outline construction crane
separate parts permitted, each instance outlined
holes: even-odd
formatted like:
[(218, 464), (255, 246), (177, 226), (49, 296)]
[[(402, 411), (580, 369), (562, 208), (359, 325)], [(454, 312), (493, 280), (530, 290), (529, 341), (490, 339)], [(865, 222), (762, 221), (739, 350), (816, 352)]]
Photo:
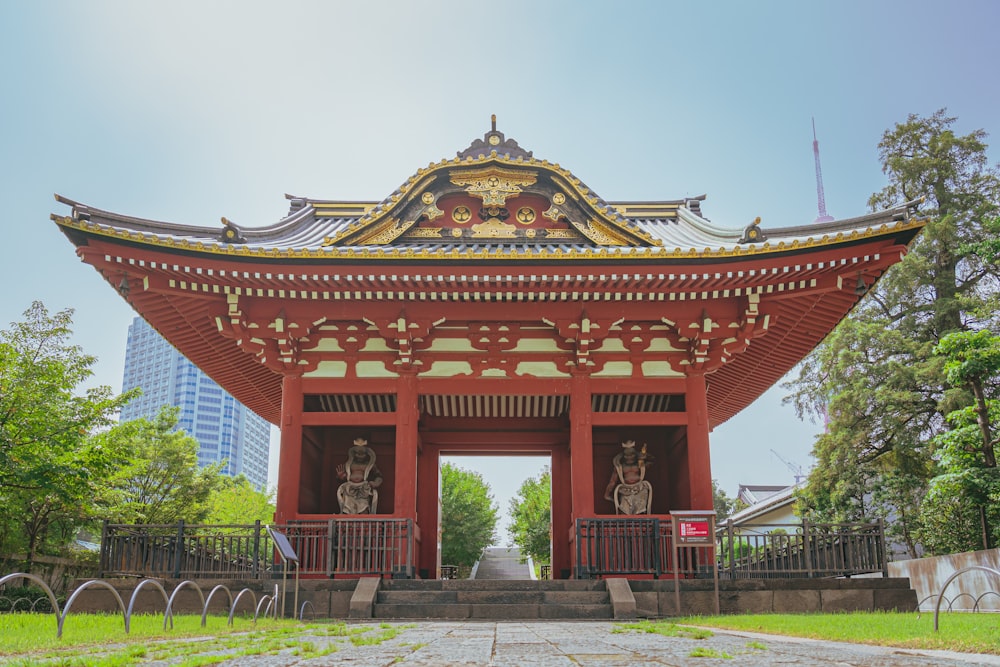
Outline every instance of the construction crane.
[(797, 485), (802, 482), (807, 476), (804, 472), (801, 466), (793, 464), (783, 458), (774, 448), (770, 449), (771, 453), (775, 455), (793, 474), (796, 486)]

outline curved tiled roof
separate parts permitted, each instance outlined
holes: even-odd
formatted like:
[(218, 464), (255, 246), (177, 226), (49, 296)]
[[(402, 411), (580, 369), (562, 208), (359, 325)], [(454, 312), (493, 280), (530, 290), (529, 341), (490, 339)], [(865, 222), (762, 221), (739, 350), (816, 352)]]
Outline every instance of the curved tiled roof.
[[(72, 216), (52, 216), (64, 228), (179, 251), (243, 257), (280, 257), (292, 259), (463, 260), (684, 260), (750, 256), (837, 243), (893, 230), (919, 229), (922, 223), (908, 219), (916, 202), (908, 202), (895, 209), (844, 220), (783, 228), (760, 228), (757, 221), (743, 228), (723, 228), (701, 216), (702, 197), (646, 202), (606, 202), (566, 169), (545, 160), (538, 160), (494, 128), (454, 158), (440, 161), (418, 171), (381, 202), (336, 201), (286, 195), (290, 202), (289, 214), (272, 225), (244, 229), (223, 218), (218, 228), (174, 224), (132, 217), (97, 209), (57, 195), (58, 200), (73, 207)], [(520, 202), (528, 203), (529, 225), (507, 222), (507, 218)], [(459, 207), (466, 209), (467, 221), (455, 224), (437, 205), (453, 201), (452, 218)], [(473, 212), (481, 204), (478, 224)]]
[[(327, 214), (322, 207), (326, 201), (299, 199), (288, 215), (269, 227), (238, 229), (243, 242), (227, 242), (222, 238), (226, 227), (188, 226), (126, 216), (87, 206), (58, 195), (57, 200), (73, 207), (72, 216), (52, 216), (66, 231), (73, 230), (179, 251), (241, 257), (271, 257), (320, 259), (437, 260), (447, 253), (447, 259), (477, 259), (650, 260), (657, 261), (738, 258), (819, 247), (891, 232), (919, 231), (924, 222), (909, 218), (918, 202), (908, 202), (893, 209), (837, 221), (806, 226), (762, 229), (763, 240), (745, 242), (745, 229), (719, 228), (699, 215), (700, 200), (659, 201), (657, 215), (632, 216), (627, 213), (634, 204), (620, 201), (610, 205), (626, 212), (627, 225), (643, 230), (652, 242), (643, 246), (599, 246), (582, 238), (547, 241), (510, 240), (501, 238), (439, 239), (428, 238), (402, 239), (388, 245), (352, 244), (336, 245), (324, 244), (363, 222), (364, 215)], [(376, 205), (362, 204), (358, 206), (374, 210)]]
[[(457, 156), (421, 169), (381, 202), (340, 201), (289, 196), (289, 214), (270, 226), (246, 229), (224, 219), (218, 227), (190, 226), (138, 218), (101, 210), (57, 195), (57, 200), (73, 208), (70, 214), (51, 216), (89, 262), (183, 353), (253, 410), (275, 423), (280, 413), (281, 376), (204, 329), (213, 318), (209, 305), (231, 294), (336, 304), (358, 299), (404, 304), (408, 300), (469, 302), (635, 303), (670, 306), (749, 296), (759, 299), (771, 322), (767, 335), (753, 341), (754, 354), (738, 354), (712, 373), (708, 392), (710, 425), (719, 425), (747, 406), (797, 363), (837, 324), (885, 269), (900, 259), (925, 222), (912, 217), (917, 202), (850, 219), (784, 228), (767, 228), (755, 223), (742, 228), (722, 228), (701, 215), (703, 197), (655, 201), (607, 202), (561, 166), (540, 160), (494, 130)], [(144, 289), (126, 289), (135, 279), (144, 281)]]

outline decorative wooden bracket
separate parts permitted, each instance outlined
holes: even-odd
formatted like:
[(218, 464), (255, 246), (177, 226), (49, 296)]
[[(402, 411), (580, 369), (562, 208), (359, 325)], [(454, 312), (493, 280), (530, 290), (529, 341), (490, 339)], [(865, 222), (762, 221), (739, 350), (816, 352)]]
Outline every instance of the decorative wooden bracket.
[(677, 339), (687, 351), (687, 358), (679, 362), (689, 372), (709, 373), (715, 371), (735, 356), (745, 351), (753, 339), (765, 334), (770, 323), (770, 316), (760, 313), (760, 295), (751, 293), (744, 298), (741, 312), (734, 317), (730, 316), (728, 321), (720, 317), (717, 319), (704, 310), (699, 318), (675, 321), (665, 317), (661, 320), (676, 332)]
[(315, 369), (316, 361), (305, 362), (301, 351), (311, 344), (313, 331), (325, 320), (311, 321), (290, 320), (282, 310), (274, 317), (258, 321), (250, 317), (243, 309), (238, 295), (228, 294), (225, 308), (216, 310), (214, 318), (220, 334), (233, 340), (239, 349), (252, 356), (264, 366), (282, 374), (308, 372)]
[(554, 321), (543, 318), (544, 322), (555, 329), (561, 338), (575, 347), (575, 367), (582, 369), (593, 365), (590, 356), (591, 352), (599, 348), (603, 340), (608, 337), (614, 328), (624, 321), (625, 317), (614, 320), (607, 320), (603, 321), (593, 320), (584, 312), (578, 320), (560, 320)]
[(428, 319), (417, 321), (408, 319), (402, 310), (398, 317), (393, 320), (384, 320), (374, 321), (364, 317), (364, 321), (374, 326), (385, 340), (387, 345), (396, 351), (397, 358), (394, 364), (399, 370), (410, 370), (420, 362), (415, 359), (415, 354), (418, 350), (426, 348), (430, 344), (429, 337), (433, 328), (443, 323), (446, 318), (442, 318), (433, 321)]

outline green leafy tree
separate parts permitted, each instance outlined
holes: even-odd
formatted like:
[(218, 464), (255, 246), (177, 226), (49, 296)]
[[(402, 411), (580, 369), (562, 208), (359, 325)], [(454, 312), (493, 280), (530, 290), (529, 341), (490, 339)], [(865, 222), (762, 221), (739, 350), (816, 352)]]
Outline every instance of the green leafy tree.
[(730, 498), (718, 484), (717, 480), (712, 479), (713, 497), (713, 507), (716, 512), (716, 520), (717, 524), (721, 524), (727, 518), (742, 508), (739, 500), (734, 498)]
[(208, 510), (204, 521), (209, 524), (224, 525), (237, 525), (250, 524), (255, 522), (270, 523), (273, 519), (275, 509), (273, 492), (266, 492), (255, 488), (245, 476), (241, 474), (235, 477), (222, 476), (217, 487), (207, 500)]
[(1000, 262), (1000, 217), (995, 217), (991, 220), (987, 220), (984, 225), (987, 234), (984, 239), (970, 243), (965, 249), (978, 255), (984, 262), (996, 265)]
[(496, 538), (495, 530), (498, 519), (498, 508), (490, 493), (490, 488), (479, 473), (465, 470), (445, 462), (441, 467), (442, 539), (441, 554), (442, 562), (449, 565), (470, 566), (478, 559), (483, 549), (493, 543)]
[(551, 472), (546, 470), (536, 478), (532, 477), (523, 482), (509, 505), (511, 523), (508, 530), (514, 544), (520, 547), (522, 555), (529, 556), (537, 563), (549, 563), (551, 558)]
[(6, 510), (0, 514), (0, 548), (6, 551), (25, 549), (31, 562), (39, 550), (55, 550), (71, 537), (77, 527), (92, 517), (98, 489), (122, 460), (121, 449), (103, 446), (89, 436), (113, 423), (116, 411), (135, 394), (116, 396), (108, 386), (84, 389), (83, 384), (92, 377), (95, 359), (71, 343), (72, 310), (50, 314), (41, 302), (35, 302), (25, 311), (23, 320), (0, 332), (0, 505)]
[[(973, 242), (965, 246), (963, 250), (979, 257), (984, 264), (991, 267), (995, 271), (1000, 271), (1000, 216), (985, 221), (984, 225), (986, 233), (986, 238), (982, 240)], [(996, 289), (987, 293), (981, 304), (977, 306), (976, 314), (981, 321), (995, 325), (997, 313), (1000, 313), (1000, 289)]]
[(141, 419), (123, 423), (99, 437), (113, 446), (124, 447), (130, 452), (130, 462), (111, 480), (107, 511), (109, 520), (115, 523), (130, 524), (171, 524), (183, 520), (189, 523), (202, 522), (208, 516), (210, 495), (224, 482), (220, 472), (223, 464), (219, 462), (199, 469), (197, 457), (199, 446), (197, 440), (183, 432), (175, 430), (178, 419), (178, 408), (164, 407), (153, 420)]
[(952, 332), (942, 339), (934, 351), (946, 359), (945, 371), (949, 384), (957, 391), (971, 394), (971, 403), (950, 413), (947, 420), (953, 428), (935, 437), (940, 459), (939, 474), (933, 478), (922, 510), (923, 526), (921, 536), (928, 551), (936, 554), (996, 547), (1000, 522), (1000, 477), (995, 450), (998, 443), (997, 426), (1000, 421), (1000, 337), (986, 330)]
[(800, 498), (806, 514), (821, 521), (888, 519), (890, 535), (906, 544), (912, 556), (919, 555), (920, 508), (930, 480), (935, 474), (935, 437), (949, 428), (944, 415), (962, 406), (962, 396), (947, 390), (943, 358), (934, 354), (934, 347), (947, 333), (967, 328), (986, 328), (996, 324), (996, 311), (987, 306), (997, 291), (998, 267), (976, 252), (988, 240), (1000, 197), (1000, 181), (996, 168), (988, 166), (984, 130), (959, 137), (952, 128), (955, 121), (942, 110), (924, 118), (914, 115), (885, 133), (878, 149), (889, 184), (868, 202), (874, 210), (925, 197), (921, 212), (929, 221), (904, 260), (889, 272), (827, 339), (801, 364), (799, 377), (790, 384), (799, 413), (826, 416), (829, 428), (813, 445), (817, 463)]

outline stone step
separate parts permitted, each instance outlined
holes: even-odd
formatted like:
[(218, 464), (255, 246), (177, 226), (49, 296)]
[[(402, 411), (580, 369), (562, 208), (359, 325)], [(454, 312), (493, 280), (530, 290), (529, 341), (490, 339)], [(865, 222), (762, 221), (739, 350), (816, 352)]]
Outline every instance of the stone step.
[(410, 605), (425, 604), (457, 604), (459, 592), (455, 591), (448, 591), (384, 590), (379, 590), (376, 595), (376, 604)]
[(572, 580), (568, 579), (556, 580), (475, 580), (470, 579), (442, 580), (395, 579), (382, 581), (382, 590), (416, 590), (420, 591), (435, 590), (452, 591), (456, 590), (471, 591), (475, 590), (484, 591), (572, 591), (577, 592), (606, 590), (606, 584), (600, 580)]
[(544, 593), (543, 601), (545, 604), (574, 605), (610, 605), (610, 594), (606, 591), (550, 591)]
[(397, 619), (546, 619), (579, 620), (612, 619), (612, 610), (609, 604), (375, 604), (374, 611), (374, 618)]
[(374, 618), (417, 619), (481, 619), (504, 620), (556, 619), (573, 620), (610, 619), (614, 616), (605, 582), (580, 580), (535, 581), (529, 580), (455, 580), (435, 581), (385, 580), (376, 595), (373, 612)]
[(554, 619), (573, 620), (608, 619), (614, 617), (606, 582), (594, 580), (560, 580), (548, 581), (524, 580), (383, 580), (374, 600), (373, 611), (374, 618), (421, 619), (481, 619), (504, 620)]
[(372, 617), (386, 619), (465, 619), (470, 618), (470, 610), (468, 605), (448, 604), (391, 604), (375, 603)]
[(589, 620), (609, 619), (613, 617), (613, 611), (609, 602), (605, 604), (544, 604), (539, 607), (539, 618), (548, 619)]
[(444, 591), (413, 591), (381, 590), (377, 593), (376, 604), (555, 604), (572, 605), (577, 604), (586, 605), (610, 604), (609, 594), (605, 591)]

